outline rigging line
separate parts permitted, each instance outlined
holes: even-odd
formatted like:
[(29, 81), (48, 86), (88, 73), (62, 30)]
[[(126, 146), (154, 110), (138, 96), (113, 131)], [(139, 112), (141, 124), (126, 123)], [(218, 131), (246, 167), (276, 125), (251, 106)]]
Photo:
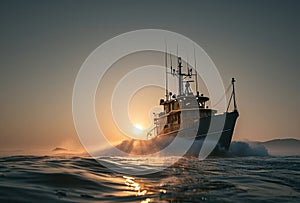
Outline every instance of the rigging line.
[(212, 105), (212, 108), (218, 105), (226, 95), (229, 91), (231, 87), (231, 85), (229, 85), (224, 93), (216, 103)]
[(228, 110), (230, 106), (231, 101), (233, 96), (233, 93), (232, 93), (229, 100), (226, 112), (228, 112)]

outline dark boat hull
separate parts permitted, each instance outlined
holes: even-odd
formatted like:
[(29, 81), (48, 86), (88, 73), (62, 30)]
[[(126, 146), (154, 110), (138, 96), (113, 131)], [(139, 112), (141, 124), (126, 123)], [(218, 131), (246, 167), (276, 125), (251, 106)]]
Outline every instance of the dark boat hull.
[[(195, 157), (203, 156), (207, 154), (207, 152), (201, 153), (202, 146), (205, 140), (214, 146), (210, 151), (208, 155), (217, 155), (215, 156), (224, 155), (228, 151), (232, 138), (236, 122), (239, 115), (237, 111), (225, 113), (222, 115), (215, 115), (215, 122), (221, 122), (224, 120), (224, 116), (226, 116), (224, 125), (215, 125), (210, 128), (211, 117), (201, 118), (200, 120), (198, 132), (196, 137), (192, 145), (185, 155), (189, 157)], [(225, 126), (222, 128), (218, 130), (219, 126)], [(220, 134), (218, 135), (215, 134)]]

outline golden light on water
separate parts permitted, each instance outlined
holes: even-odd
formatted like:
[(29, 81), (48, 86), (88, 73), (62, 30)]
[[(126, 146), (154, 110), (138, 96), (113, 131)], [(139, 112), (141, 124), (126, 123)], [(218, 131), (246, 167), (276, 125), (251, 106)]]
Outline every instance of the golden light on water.
[[(123, 177), (125, 180), (125, 185), (127, 185), (127, 189), (131, 190), (136, 192), (136, 196), (142, 196), (146, 195), (148, 191), (147, 190), (142, 188), (140, 184), (137, 182), (136, 182), (134, 177), (127, 176), (123, 176)], [(150, 202), (150, 198), (146, 198), (146, 199), (141, 201), (141, 203), (146, 203)]]
[(150, 198), (145, 199), (147, 200), (142, 200), (141, 203), (146, 203), (150, 202)]

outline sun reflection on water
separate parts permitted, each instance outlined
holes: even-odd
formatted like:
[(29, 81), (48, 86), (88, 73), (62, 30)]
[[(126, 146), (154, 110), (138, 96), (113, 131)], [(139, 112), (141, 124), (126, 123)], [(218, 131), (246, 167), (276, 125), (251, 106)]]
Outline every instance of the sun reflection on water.
[[(123, 176), (123, 177), (125, 180), (125, 185), (127, 185), (127, 189), (131, 190), (136, 192), (136, 196), (143, 196), (147, 194), (147, 190), (142, 188), (140, 184), (137, 182), (136, 182), (134, 177), (127, 176)], [(150, 198), (148, 198), (146, 199), (141, 201), (141, 203), (146, 203), (150, 202)]]
[(142, 200), (141, 203), (149, 203), (150, 202), (150, 198), (145, 199), (147, 200)]

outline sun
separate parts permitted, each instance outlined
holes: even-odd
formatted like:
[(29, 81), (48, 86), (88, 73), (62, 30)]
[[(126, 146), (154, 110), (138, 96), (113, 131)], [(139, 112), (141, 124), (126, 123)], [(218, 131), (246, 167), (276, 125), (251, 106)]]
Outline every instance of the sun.
[(140, 136), (143, 134), (145, 129), (144, 129), (142, 125), (138, 124), (135, 124), (133, 125), (134, 127), (133, 131), (135, 135)]
[(143, 129), (142, 125), (138, 124), (135, 124), (134, 127), (139, 130), (143, 130)]

